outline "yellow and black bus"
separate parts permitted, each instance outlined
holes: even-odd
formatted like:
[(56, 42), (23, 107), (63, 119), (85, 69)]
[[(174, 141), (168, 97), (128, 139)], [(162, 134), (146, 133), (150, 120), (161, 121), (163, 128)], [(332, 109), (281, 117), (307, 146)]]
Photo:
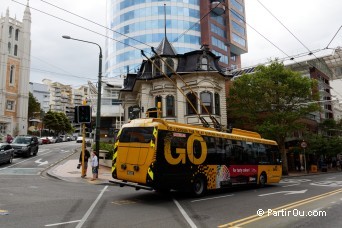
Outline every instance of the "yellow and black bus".
[(195, 195), (200, 196), (208, 190), (224, 188), (244, 184), (258, 184), (262, 186), (268, 183), (279, 183), (282, 171), (279, 150), (275, 141), (263, 139), (258, 133), (233, 128), (232, 133), (221, 132), (214, 129), (162, 120), (157, 118), (147, 118), (145, 119), (136, 119), (124, 125), (119, 132), (114, 147), (112, 175), (115, 180), (111, 181), (122, 186), (130, 186), (139, 189), (145, 189), (161, 191), (180, 190), (192, 191)]

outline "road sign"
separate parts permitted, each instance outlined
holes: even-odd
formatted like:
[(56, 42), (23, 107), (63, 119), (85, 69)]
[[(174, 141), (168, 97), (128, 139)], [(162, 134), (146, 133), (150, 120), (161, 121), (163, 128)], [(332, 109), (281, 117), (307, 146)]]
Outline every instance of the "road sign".
[(302, 148), (306, 148), (307, 146), (307, 144), (304, 140), (302, 143), (301, 141), (301, 146)]

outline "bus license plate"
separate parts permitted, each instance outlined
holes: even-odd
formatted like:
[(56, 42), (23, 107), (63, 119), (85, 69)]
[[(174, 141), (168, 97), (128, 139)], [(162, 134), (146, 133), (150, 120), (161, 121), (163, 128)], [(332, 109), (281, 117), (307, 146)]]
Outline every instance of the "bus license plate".
[(134, 175), (134, 172), (132, 171), (127, 171), (127, 175)]

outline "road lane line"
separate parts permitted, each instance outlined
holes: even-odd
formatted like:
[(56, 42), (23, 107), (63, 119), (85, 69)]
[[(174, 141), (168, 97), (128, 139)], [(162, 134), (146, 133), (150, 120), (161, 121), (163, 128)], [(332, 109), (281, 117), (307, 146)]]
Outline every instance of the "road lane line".
[(194, 228), (198, 228), (197, 227), (194, 223), (190, 218), (188, 215), (178, 202), (177, 200), (173, 199), (174, 202), (181, 213), (190, 226), (190, 227)]
[[(342, 188), (336, 190), (319, 195), (315, 196), (305, 199), (298, 201), (285, 205), (272, 209), (272, 211), (277, 211), (283, 209), (288, 209), (303, 205), (323, 198), (331, 196), (335, 194), (342, 193)], [(266, 213), (262, 216), (256, 215), (254, 215), (237, 220), (226, 224), (221, 225), (217, 226), (221, 228), (224, 227), (238, 227), (258, 220), (263, 219), (268, 217)]]
[(283, 186), (281, 187), (287, 187), (300, 185), (300, 183), (296, 184), (295, 184)]
[(14, 166), (25, 162), (30, 160), (38, 158), (40, 156), (45, 155), (53, 152), (51, 151), (52, 152), (43, 153), (45, 154), (40, 154), (36, 156), (34, 156), (30, 158), (26, 159), (22, 161), (11, 165), (0, 169), (0, 171), (5, 169), (10, 168)]
[(92, 211), (95, 207), (98, 202), (108, 187), (107, 184), (102, 190), (96, 199), (90, 207), (86, 213), (80, 221), (76, 227), (77, 228), (81, 228), (91, 213)]
[(81, 220), (76, 220), (72, 221), (60, 223), (50, 224), (45, 225), (46, 227), (57, 226), (67, 224), (79, 222)]
[(233, 194), (229, 194), (231, 195), (227, 195), (215, 197), (200, 199), (191, 201), (193, 204), (193, 202), (197, 202), (202, 201), (215, 199), (227, 197), (234, 196)]

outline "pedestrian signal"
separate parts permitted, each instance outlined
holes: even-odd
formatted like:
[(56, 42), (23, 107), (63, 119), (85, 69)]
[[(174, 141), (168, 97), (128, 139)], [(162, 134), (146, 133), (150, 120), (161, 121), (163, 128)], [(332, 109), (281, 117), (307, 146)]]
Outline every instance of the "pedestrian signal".
[(78, 116), (78, 123), (90, 123), (91, 121), (91, 110), (90, 106), (84, 105), (82, 106), (78, 106), (78, 112), (77, 110)]

